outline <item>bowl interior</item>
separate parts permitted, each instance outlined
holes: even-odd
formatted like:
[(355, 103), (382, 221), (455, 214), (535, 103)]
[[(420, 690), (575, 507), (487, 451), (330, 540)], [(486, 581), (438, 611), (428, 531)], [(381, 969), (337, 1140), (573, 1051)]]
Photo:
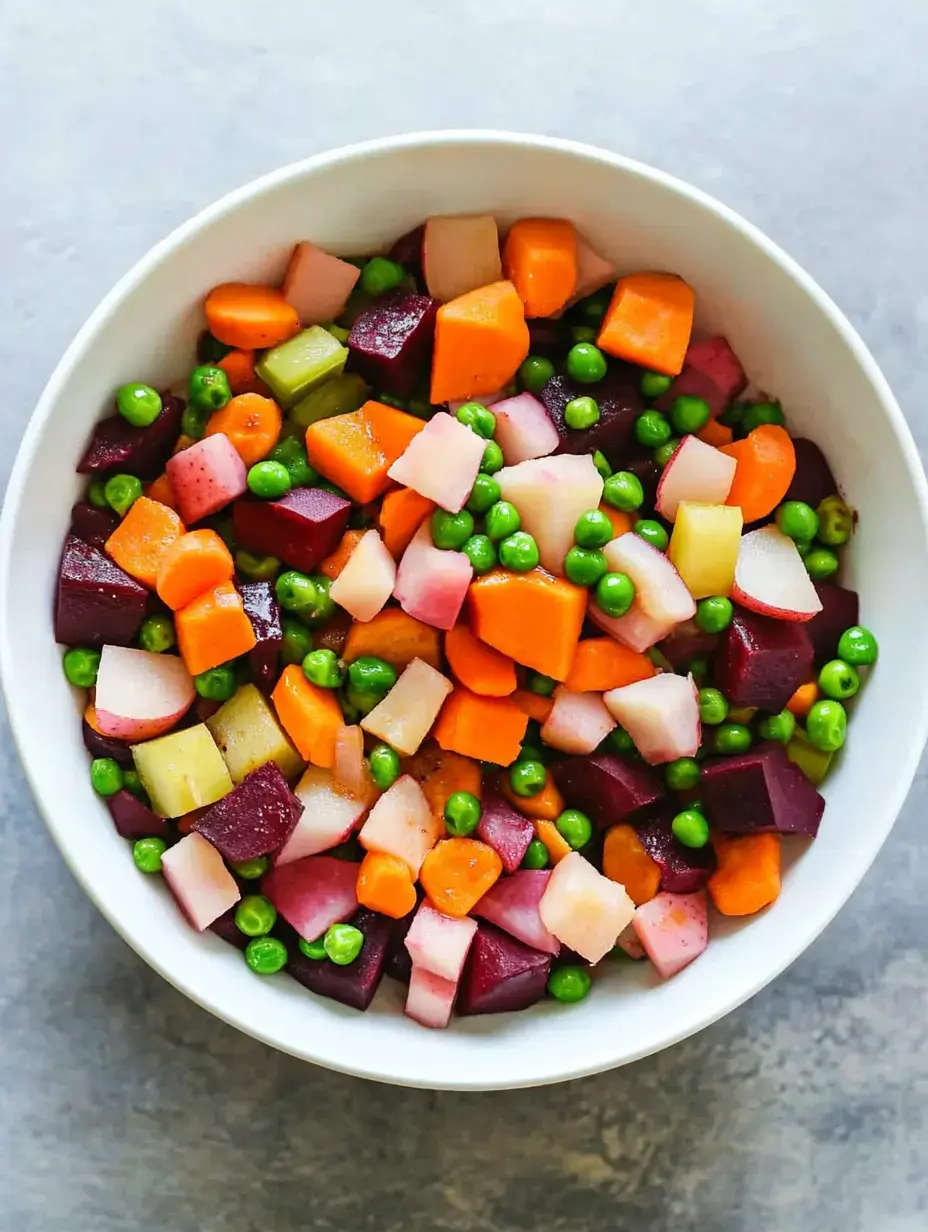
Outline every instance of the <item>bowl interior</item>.
[[(434, 1087), (489, 1088), (549, 1082), (621, 1064), (674, 1042), (730, 1010), (766, 983), (809, 944), (851, 893), (885, 838), (909, 787), (926, 734), (928, 659), (911, 655), (902, 634), (912, 614), (928, 610), (925, 485), (913, 444), (885, 383), (855, 334), (810, 279), (753, 229), (712, 201), (657, 172), (569, 143), (486, 134), (446, 134), (375, 143), (286, 169), (220, 202), (159, 246), (111, 293), (70, 349), (46, 391), (18, 458), (4, 507), (0, 561), (2, 675), (13, 728), (29, 778), (55, 839), (81, 882), (117, 929), (161, 973), (212, 1012), (276, 1047), (338, 1069), (397, 1082)], [(403, 1018), (400, 987), (387, 981), (367, 1016), (314, 997), (284, 976), (258, 981), (223, 941), (188, 929), (159, 880), (140, 878), (89, 783), (75, 700), (64, 679), (49, 617), (62, 538), (80, 486), (73, 470), (94, 421), (109, 407), (114, 387), (130, 378), (166, 383), (190, 370), (203, 293), (219, 281), (278, 278), (293, 241), (308, 238), (344, 256), (376, 250), (433, 213), (493, 212), (503, 224), (523, 215), (571, 216), (596, 247), (623, 267), (676, 270), (696, 287), (700, 326), (726, 332), (757, 386), (782, 398), (793, 431), (813, 437), (825, 450), (843, 489), (861, 515), (845, 579), (861, 591), (863, 619), (881, 638), (881, 659), (854, 711), (849, 752), (825, 787), (828, 805), (819, 840), (805, 851), (793, 850), (781, 898), (772, 910), (740, 927), (717, 923), (709, 950), (697, 963), (664, 986), (633, 965), (614, 965), (580, 1007), (541, 1006), (530, 1013), (456, 1021), (447, 1032), (428, 1032)]]

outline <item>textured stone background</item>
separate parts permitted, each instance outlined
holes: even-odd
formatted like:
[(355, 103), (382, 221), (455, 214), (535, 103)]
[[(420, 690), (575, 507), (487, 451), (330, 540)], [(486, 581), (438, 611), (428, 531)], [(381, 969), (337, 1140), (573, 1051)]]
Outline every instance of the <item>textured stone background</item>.
[[(0, 793), (4, 836), (0, 882), (0, 1229), (29, 1232), (238, 1232), (325, 1229), (383, 1232), (624, 1232), (924, 1232), (928, 1224), (927, 921), (923, 885), (924, 778), (867, 882), (823, 938), (778, 983), (724, 1022), (674, 1050), (614, 1074), (554, 1089), (475, 1096), (398, 1091), (332, 1075), (269, 1052), (187, 1003), (127, 949), (79, 892), (45, 834), (4, 733)], [(357, 0), (353, 7), (288, 0), (262, 5), (239, 0), (0, 0), (0, 88), (3, 477), (44, 380), (85, 315), (122, 272), (168, 229), (226, 190), (289, 160), (356, 138), (435, 126), (496, 126), (578, 137), (637, 156), (685, 176), (739, 208), (802, 261), (851, 315), (887, 372), (922, 442), (928, 440), (921, 358), (928, 335), (925, 240), (928, 8), (917, 0), (588, 0), (580, 6), (543, 0)]]

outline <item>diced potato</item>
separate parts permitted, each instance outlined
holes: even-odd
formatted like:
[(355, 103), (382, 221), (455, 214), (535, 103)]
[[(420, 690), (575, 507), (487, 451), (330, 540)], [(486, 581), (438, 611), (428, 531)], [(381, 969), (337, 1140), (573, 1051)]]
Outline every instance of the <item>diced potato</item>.
[(821, 785), (828, 773), (834, 754), (814, 747), (801, 729), (797, 728), (792, 738), (786, 747), (787, 756), (805, 775), (808, 780), (816, 787)]
[(169, 818), (175, 818), (215, 802), (231, 791), (233, 785), (226, 764), (206, 725), (201, 724), (131, 747), (135, 766), (155, 812)]
[(731, 593), (739, 550), (743, 520), (741, 509), (737, 506), (711, 505), (684, 501), (679, 505), (667, 555), (695, 599), (718, 595), (727, 597)]
[(206, 723), (226, 763), (233, 782), (237, 784), (254, 770), (270, 761), (274, 761), (285, 778), (292, 779), (301, 772), (305, 764), (283, 731), (270, 704), (254, 684), (248, 684), (241, 687)]
[(452, 690), (452, 684), (446, 677), (419, 659), (413, 659), (404, 671), (397, 682), (381, 702), (362, 719), (361, 726), (365, 731), (388, 743), (403, 756), (411, 756), (416, 753), (435, 721), (445, 699)]

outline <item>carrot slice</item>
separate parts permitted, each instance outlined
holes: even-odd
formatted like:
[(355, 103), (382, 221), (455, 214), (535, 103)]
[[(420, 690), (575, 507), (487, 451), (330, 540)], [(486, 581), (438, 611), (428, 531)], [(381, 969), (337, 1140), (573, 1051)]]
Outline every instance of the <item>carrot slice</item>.
[(513, 224), (507, 235), (502, 252), (503, 267), (506, 277), (513, 283), (525, 306), (525, 316), (529, 318), (548, 317), (561, 310), (574, 293), (578, 272), (578, 247), (576, 230), (570, 221), (549, 219), (521, 219)]
[(613, 537), (618, 537), (634, 529), (635, 519), (632, 515), (613, 508), (602, 502), (598, 508), (609, 518), (613, 528)]
[(812, 707), (819, 698), (819, 690), (817, 682), (813, 680), (805, 683), (798, 687), (788, 702), (786, 708), (798, 719), (805, 719)]
[(170, 480), (166, 474), (162, 474), (144, 488), (144, 494), (148, 499), (156, 501), (177, 512), (176, 497)]
[(408, 864), (398, 857), (387, 853), (371, 851), (367, 853), (359, 865), (356, 892), (359, 904), (394, 919), (402, 918), (415, 908), (417, 901), (416, 890)]
[(158, 501), (142, 496), (134, 502), (119, 525), (106, 542), (105, 550), (120, 568), (145, 585), (154, 589), (163, 556), (172, 543), (185, 533), (185, 527), (175, 511)]
[(94, 703), (90, 702), (86, 707), (83, 716), (84, 721), (96, 732), (101, 735), (104, 735), (100, 728)]
[(618, 281), (597, 340), (600, 348), (613, 356), (671, 376), (678, 375), (682, 368), (692, 329), (695, 297), (692, 288), (675, 274), (644, 272), (625, 276)]
[(156, 584), (157, 593), (164, 603), (173, 611), (186, 606), (204, 592), (232, 579), (235, 571), (234, 561), (226, 545), (216, 532), (208, 529), (199, 529), (180, 536), (163, 554)]
[(292, 337), (299, 332), (301, 325), (298, 313), (279, 290), (270, 287), (243, 283), (227, 283), (215, 287), (206, 298), (204, 309), (209, 329), (215, 338), (228, 346), (244, 350), (251, 350), (272, 347)]
[(570, 671), (565, 682), (566, 687), (573, 692), (603, 692), (650, 678), (657, 672), (647, 655), (636, 652), (620, 644), (610, 637), (598, 637), (584, 640), (579, 643)]
[(795, 475), (796, 457), (793, 442), (784, 428), (774, 424), (764, 424), (754, 429), (743, 439), (721, 448), (720, 452), (736, 459), (737, 467), (726, 505), (741, 507), (745, 524), (753, 522), (770, 514), (784, 498)]
[(502, 766), (509, 765), (518, 758), (529, 719), (509, 698), (481, 697), (458, 684), (446, 700), (433, 729), (433, 736), (442, 748), (468, 757)]
[(708, 888), (718, 912), (730, 916), (753, 915), (777, 899), (781, 887), (780, 870), (781, 844), (779, 834), (764, 833), (735, 837), (717, 833), (711, 838), (718, 862), (717, 870), (709, 877)]
[(437, 670), (441, 669), (441, 648), (439, 631), (410, 616), (399, 608), (385, 608), (368, 622), (356, 622), (351, 625), (343, 651), (344, 660), (350, 663), (363, 656), (372, 656), (382, 659), (401, 671), (415, 658), (419, 658)]
[(511, 696), (511, 700), (530, 718), (542, 724), (546, 723), (554, 704), (552, 697), (544, 697), (525, 689), (517, 689)]
[(379, 523), (384, 544), (396, 560), (400, 558), (421, 524), (437, 508), (432, 501), (409, 488), (400, 488), (386, 494), (383, 498), (379, 516)]
[(478, 840), (467, 838), (451, 838), (440, 842), (425, 856), (419, 878), (428, 897), (437, 909), (453, 917), (465, 917), (502, 874), (502, 862), (495, 850)]
[(512, 659), (489, 646), (476, 637), (466, 625), (459, 623), (445, 634), (445, 654), (452, 671), (462, 685), (481, 696), (504, 697), (513, 693), (517, 684), (515, 665)]
[(566, 856), (570, 854), (572, 849), (557, 829), (553, 821), (545, 820), (534, 821), (536, 837), (543, 843), (547, 850), (552, 864), (556, 865)]
[(698, 439), (705, 443), (718, 448), (733, 443), (734, 436), (732, 428), (713, 419), (708, 422), (697, 434)]
[(272, 393), (265, 382), (255, 373), (255, 351), (238, 349), (231, 351), (217, 362), (217, 366), (226, 373), (233, 395), (253, 393), (268, 397)]
[(609, 829), (604, 840), (602, 870), (607, 878), (622, 885), (637, 907), (655, 897), (659, 890), (661, 879), (661, 869), (646, 851), (633, 827), (626, 824), (618, 824)]
[(522, 302), (511, 281), (502, 281), (469, 292), (443, 305), (437, 314), (431, 381), (431, 402), (435, 404), (493, 393), (508, 384), (529, 352), (529, 336)]
[(514, 573), (496, 570), (474, 581), (468, 590), (472, 631), (484, 642), (524, 665), (560, 681), (565, 680), (572, 664), (586, 612), (587, 590), (539, 569), (524, 573)]
[(340, 487), (357, 503), (366, 504), (382, 495), (390, 485), (389, 468), (405, 451), (410, 442), (425, 426), (425, 421), (377, 402), (368, 401), (359, 410), (317, 421), (306, 429), (306, 448), (309, 462), (329, 480)]
[(246, 466), (250, 467), (265, 458), (279, 441), (282, 425), (282, 412), (275, 401), (256, 393), (244, 393), (232, 398), (225, 406), (210, 417), (206, 430), (206, 436), (222, 433), (228, 437)]
[(242, 599), (232, 582), (225, 582), (203, 593), (174, 614), (179, 650), (191, 675), (197, 675), (249, 652), (256, 645), (256, 637), (243, 605)]
[(318, 567), (319, 573), (333, 580), (337, 579), (366, 531), (358, 529), (346, 531), (335, 551), (323, 560)]
[(547, 773), (545, 785), (541, 791), (530, 797), (520, 797), (513, 791), (507, 777), (503, 777), (501, 783), (502, 792), (514, 807), (525, 816), (537, 820), (554, 822), (566, 808), (566, 803), (559, 791), (551, 775)]
[(463, 791), (480, 798), (482, 793), (482, 773), (479, 764), (473, 760), (453, 752), (443, 750), (432, 740), (422, 745), (417, 753), (403, 762), (403, 772), (411, 775), (420, 785), (432, 811), (433, 816), (440, 826), (444, 827), (444, 809), (448, 799), (454, 792)]
[(271, 695), (282, 726), (304, 759), (319, 767), (331, 769), (334, 765), (336, 742), (344, 720), (333, 690), (320, 688), (310, 683), (299, 665), (287, 665)]

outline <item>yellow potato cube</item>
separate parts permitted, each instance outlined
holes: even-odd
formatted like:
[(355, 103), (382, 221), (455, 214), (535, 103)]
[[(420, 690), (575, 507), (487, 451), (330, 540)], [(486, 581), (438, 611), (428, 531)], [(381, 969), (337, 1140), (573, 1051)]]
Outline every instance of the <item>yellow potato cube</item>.
[(687, 502), (679, 504), (667, 555), (695, 599), (713, 596), (729, 596), (733, 586), (735, 568), (739, 552), (743, 520), (741, 507)]
[(233, 782), (237, 784), (248, 774), (270, 761), (275, 762), (285, 778), (292, 779), (302, 772), (305, 764), (282, 730), (269, 703), (255, 685), (248, 684), (241, 687), (206, 723), (226, 763)]
[(203, 723), (132, 747), (132, 754), (139, 777), (150, 798), (154, 812), (169, 818), (175, 818), (213, 803), (232, 790), (233, 785), (227, 767), (211, 735)]

